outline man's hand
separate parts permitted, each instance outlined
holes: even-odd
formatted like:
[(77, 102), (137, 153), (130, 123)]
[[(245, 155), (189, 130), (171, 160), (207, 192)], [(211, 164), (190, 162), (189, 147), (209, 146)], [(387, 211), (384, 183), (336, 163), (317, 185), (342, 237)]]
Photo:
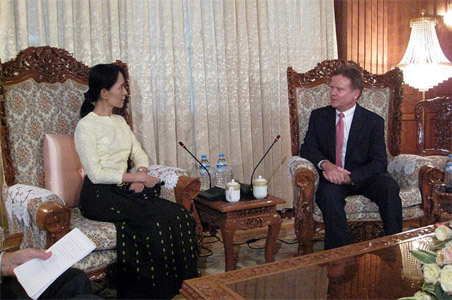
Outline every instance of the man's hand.
[(131, 190), (135, 192), (135, 193), (139, 193), (143, 191), (145, 186), (144, 183), (140, 182), (134, 182), (130, 184), (129, 190)]
[(352, 181), (350, 177), (351, 172), (343, 168), (337, 166), (328, 161), (324, 161), (322, 164), (322, 168), (324, 169), (323, 174), (324, 178), (330, 182), (336, 184), (340, 185), (345, 184), (351, 184)]
[(29, 248), (27, 249), (20, 250), (13, 252), (5, 252), (2, 257), (1, 270), (2, 276), (15, 276), (13, 270), (18, 266), (34, 258), (37, 258), (45, 260), (49, 258), (52, 254), (51, 252), (47, 252), (44, 250), (40, 250)]

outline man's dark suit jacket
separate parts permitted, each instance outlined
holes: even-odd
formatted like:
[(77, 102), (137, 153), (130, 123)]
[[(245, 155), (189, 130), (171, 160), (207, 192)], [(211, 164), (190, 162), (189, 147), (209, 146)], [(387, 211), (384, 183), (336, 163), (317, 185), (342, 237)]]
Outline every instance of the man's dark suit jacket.
[[(383, 173), (387, 171), (387, 157), (384, 130), (384, 119), (372, 112), (356, 104), (356, 108), (354, 114), (350, 130), (347, 144), (344, 168), (352, 173), (350, 176), (354, 184), (359, 188), (368, 179), (375, 175)], [(300, 156), (311, 161), (318, 169), (318, 163), (323, 160), (327, 160), (334, 164), (335, 160), (336, 135), (335, 131), (336, 121), (336, 109), (331, 106), (327, 106), (312, 111), (309, 122), (309, 126), (303, 144), (300, 149)]]

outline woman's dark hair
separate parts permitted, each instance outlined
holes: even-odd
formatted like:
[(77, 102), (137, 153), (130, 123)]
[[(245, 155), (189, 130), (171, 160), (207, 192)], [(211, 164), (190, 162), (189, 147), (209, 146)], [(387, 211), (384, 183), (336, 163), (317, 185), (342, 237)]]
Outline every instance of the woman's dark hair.
[(80, 112), (81, 118), (85, 116), (94, 109), (94, 103), (99, 99), (101, 91), (104, 88), (108, 90), (115, 84), (118, 79), (119, 73), (120, 71), (126, 81), (126, 73), (122, 67), (118, 65), (114, 64), (99, 64), (90, 69), (88, 84), (90, 85), (88, 91), (84, 93), (85, 100), (82, 104)]

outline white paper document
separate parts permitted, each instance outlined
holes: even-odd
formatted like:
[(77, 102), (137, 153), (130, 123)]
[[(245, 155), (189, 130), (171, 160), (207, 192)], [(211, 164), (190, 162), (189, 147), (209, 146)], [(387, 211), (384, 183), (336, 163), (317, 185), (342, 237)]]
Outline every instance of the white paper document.
[(74, 264), (87, 255), (96, 248), (95, 244), (84, 234), (77, 228), (75, 228), (58, 241), (47, 250), (52, 252), (52, 256), (46, 260), (39, 259), (35, 258), (15, 268), (14, 271), (18, 280), (25, 290), (30, 298), (36, 299), (63, 273)]

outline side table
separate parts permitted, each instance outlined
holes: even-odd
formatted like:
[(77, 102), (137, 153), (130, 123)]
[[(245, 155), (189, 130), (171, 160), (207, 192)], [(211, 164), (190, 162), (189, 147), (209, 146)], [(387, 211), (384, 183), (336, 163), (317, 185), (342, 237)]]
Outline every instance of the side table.
[(432, 198), (433, 204), (433, 209), (432, 213), (434, 221), (437, 222), (449, 221), (452, 220), (452, 193), (445, 192), (445, 188), (444, 184), (438, 184), (434, 186)]
[(285, 200), (269, 194), (265, 199), (255, 200), (244, 200), (234, 203), (229, 203), (224, 200), (210, 201), (200, 198), (194, 198), (195, 205), (202, 221), (207, 223), (212, 226), (219, 226), (224, 240), (225, 260), (225, 271), (235, 270), (235, 264), (233, 255), (233, 239), (234, 233), (238, 230), (245, 230), (258, 228), (268, 226), (268, 233), (265, 245), (265, 261), (270, 262), (274, 261), (274, 246), (280, 230), (281, 224), (281, 219), (276, 209), (276, 205), (285, 203)]

